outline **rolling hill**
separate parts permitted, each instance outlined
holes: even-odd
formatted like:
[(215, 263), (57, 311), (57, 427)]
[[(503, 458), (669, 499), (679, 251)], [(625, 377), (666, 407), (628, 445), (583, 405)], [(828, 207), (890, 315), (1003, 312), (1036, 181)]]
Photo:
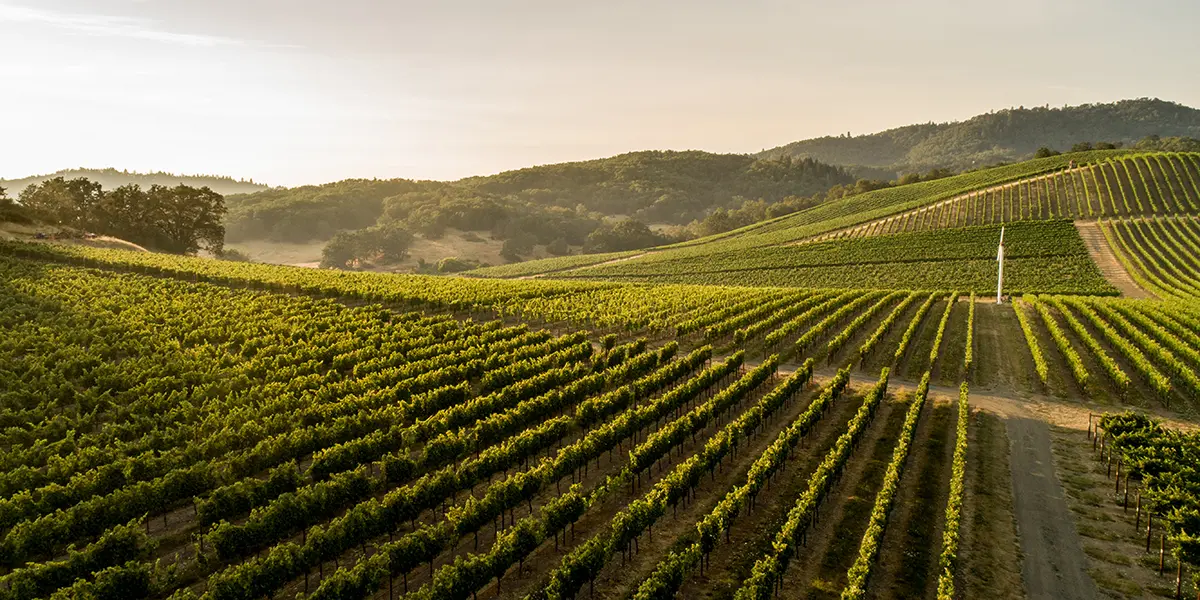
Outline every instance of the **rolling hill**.
[(760, 157), (811, 157), (826, 163), (842, 166), (864, 175), (889, 178), (908, 172), (921, 172), (934, 168), (969, 169), (1004, 161), (1010, 162), (1030, 158), (1040, 146), (1065, 151), (1080, 142), (1112, 142), (1130, 146), (1148, 135), (1200, 137), (1200, 110), (1157, 99), (1136, 99), (1107, 104), (1089, 104), (1064, 108), (1022, 107), (989, 112), (961, 122), (917, 124), (866, 135), (848, 136), (830, 136), (794, 142), (758, 153)]
[(317, 186), (271, 190), (228, 198), (227, 231), (230, 242), (254, 239), (296, 242), (327, 239), (338, 230), (363, 228), (381, 222), (402, 222), (412, 231), (435, 236), (448, 227), (466, 231), (490, 231), (505, 239), (526, 232), (543, 245), (560, 238), (573, 246), (581, 246), (588, 233), (607, 217), (633, 217), (645, 223), (685, 224), (718, 208), (739, 207), (743, 200), (763, 198), (773, 203), (788, 196), (807, 196), (823, 192), (835, 185), (853, 183), (853, 178), (843, 170), (811, 160), (760, 160), (744, 155), (680, 152), (646, 151), (589, 161), (540, 166), (450, 182), (394, 180), (350, 180)]
[[(1200, 434), (1200, 154), (1106, 150), (1054, 156), (846, 196), (720, 234), (646, 250), (551, 258), (450, 277), (291, 267), (71, 244), (0, 233), (0, 549), (0, 600), (85, 599), (259, 600), (263, 598), (467, 600), (476, 596), (531, 600), (720, 598), (809, 599), (1196, 597), (1200, 574)], [(656, 204), (652, 181), (713, 200), (736, 189), (729, 177), (765, 191), (813, 181), (820, 164), (705, 156), (651, 155), (584, 168), (561, 166), (454, 184), (358, 181), (261, 195), (245, 216), (259, 225), (286, 214), (335, 215), (338, 202), (434, 228), (443, 214), (496, 216), (485, 208), (519, 208), (531, 218), (575, 213), (566, 197), (583, 193), (597, 206)], [(1005, 231), (1008, 302), (976, 296), (994, 290), (995, 243)], [(1126, 273), (1149, 299), (1114, 298), (1113, 269)]]
[(26, 187), (57, 177), (68, 179), (83, 178), (100, 183), (106, 190), (129, 184), (137, 184), (143, 187), (152, 185), (173, 186), (182, 184), (194, 187), (207, 187), (222, 195), (250, 193), (266, 190), (269, 186), (249, 180), (237, 180), (230, 177), (211, 175), (177, 175), (163, 172), (141, 173), (109, 168), (105, 169), (80, 169), (64, 169), (54, 173), (8, 180), (0, 179), (0, 187), (5, 188), (9, 196), (16, 197)]
[[(1200, 285), (1188, 272), (1197, 265), (1191, 255), (1198, 246), (1188, 225), (1200, 211), (1200, 154), (1113, 150), (1071, 153), (856, 195), (727, 233), (648, 250), (596, 256), (573, 256), (474, 270), (466, 275), (484, 277), (534, 277), (650, 283), (684, 283), (817, 288), (918, 289), (956, 288), (985, 293), (995, 287), (995, 248), (1003, 224), (1009, 229), (1007, 290), (1014, 293), (1116, 294), (1118, 288), (1134, 293), (1172, 297), (1197, 295)], [(1094, 228), (1098, 219), (1106, 238), (1085, 243), (1077, 228)], [(1130, 277), (1141, 286), (1131, 288)]]

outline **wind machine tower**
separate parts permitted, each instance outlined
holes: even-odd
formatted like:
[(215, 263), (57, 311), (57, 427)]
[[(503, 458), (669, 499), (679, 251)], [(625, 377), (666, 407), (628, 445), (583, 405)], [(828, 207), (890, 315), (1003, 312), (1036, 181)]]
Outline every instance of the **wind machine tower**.
[(1004, 228), (1002, 225), (1001, 235), (997, 253), (998, 273), (996, 304), (1002, 304), (1002, 295), (1004, 271), (1004, 255), (1005, 251), (1004, 242)]

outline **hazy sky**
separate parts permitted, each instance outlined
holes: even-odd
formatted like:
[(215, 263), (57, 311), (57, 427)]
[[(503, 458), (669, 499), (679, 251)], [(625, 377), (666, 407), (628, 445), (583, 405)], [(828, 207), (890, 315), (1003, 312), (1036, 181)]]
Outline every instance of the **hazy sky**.
[(798, 139), (841, 132), (865, 133), (916, 122), (957, 120), (1004, 106), (1073, 104), (1152, 96), (1200, 107), (1200, 3), (1193, 0), (1007, 0), (813, 1), (712, 1), (293, 0), (0, 0), (0, 177), (15, 177), (79, 166), (223, 174), (287, 186), (356, 177), (454, 178), (543, 163), (600, 157), (637, 149), (696, 149), (750, 153)]

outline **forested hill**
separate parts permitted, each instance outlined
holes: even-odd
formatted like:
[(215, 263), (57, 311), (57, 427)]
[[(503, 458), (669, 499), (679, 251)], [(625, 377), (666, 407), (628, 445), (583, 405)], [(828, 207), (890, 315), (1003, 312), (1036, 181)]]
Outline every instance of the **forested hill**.
[(934, 168), (968, 169), (1004, 161), (1028, 159), (1040, 146), (1065, 151), (1080, 142), (1122, 143), (1127, 146), (1149, 135), (1200, 137), (1200, 110), (1158, 99), (1136, 99), (1107, 104), (1091, 104), (1062, 108), (1017, 108), (991, 112), (961, 122), (911, 125), (868, 135), (852, 136), (829, 136), (796, 142), (761, 152), (760, 157), (790, 156), (815, 158), (826, 163), (849, 167), (861, 174), (875, 176), (923, 171)]
[(397, 180), (351, 180), (316, 186), (272, 190), (228, 198), (227, 230), (230, 241), (257, 239), (295, 242), (330, 238), (337, 230), (351, 230), (391, 222), (417, 233), (436, 235), (448, 228), (470, 231), (491, 231), (504, 240), (520, 233), (532, 235), (539, 244), (561, 239), (570, 245), (579, 245), (604, 217), (631, 217), (643, 223), (684, 224), (703, 217), (716, 208), (736, 208), (747, 199), (774, 202), (790, 196), (810, 196), (855, 180), (847, 171), (809, 159), (760, 160), (748, 155), (717, 154), (695, 151), (645, 151), (588, 161), (539, 166), (451, 182)]
[(114, 169), (80, 169), (62, 170), (52, 174), (32, 176), (19, 179), (7, 180), (0, 179), (0, 186), (6, 189), (9, 196), (17, 197), (24, 188), (57, 177), (68, 179), (84, 178), (100, 184), (106, 189), (112, 189), (129, 184), (137, 184), (144, 188), (154, 184), (171, 187), (181, 184), (196, 188), (207, 187), (213, 191), (223, 195), (251, 193), (269, 189), (266, 185), (244, 180), (237, 180), (230, 177), (211, 175), (178, 175), (162, 172), (140, 173)]

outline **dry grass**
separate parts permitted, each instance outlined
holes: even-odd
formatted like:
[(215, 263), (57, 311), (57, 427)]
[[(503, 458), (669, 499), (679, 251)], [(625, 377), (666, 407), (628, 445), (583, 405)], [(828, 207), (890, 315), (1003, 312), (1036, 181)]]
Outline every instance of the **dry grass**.
[[(443, 258), (454, 257), (465, 260), (471, 260), (490, 265), (507, 264), (507, 260), (500, 256), (503, 241), (492, 237), (489, 233), (449, 231), (442, 238), (434, 240), (417, 237), (410, 248), (409, 255), (405, 260), (374, 270), (394, 272), (408, 272), (413, 270), (420, 260), (435, 264)], [(253, 240), (228, 244), (229, 248), (244, 252), (254, 261), (267, 263), (314, 267), (319, 265), (324, 242), (289, 243)], [(529, 260), (549, 257), (543, 247), (535, 247), (534, 253), (524, 258)]]
[[(1166, 559), (1168, 574), (1161, 577), (1157, 574), (1158, 562), (1157, 540), (1150, 554), (1146, 552), (1144, 528), (1135, 532), (1135, 514), (1132, 506), (1127, 510), (1121, 506), (1125, 495), (1116, 493), (1114, 483), (1106, 474), (1105, 468), (1095, 459), (1085, 431), (1068, 427), (1052, 427), (1055, 457), (1068, 505), (1076, 516), (1077, 528), (1084, 540), (1084, 550), (1089, 562), (1089, 573), (1106, 598), (1150, 598), (1174, 596), (1174, 563), (1169, 552)], [(1189, 591), (1190, 585), (1185, 585), (1184, 597), (1195, 597), (1195, 591)]]

